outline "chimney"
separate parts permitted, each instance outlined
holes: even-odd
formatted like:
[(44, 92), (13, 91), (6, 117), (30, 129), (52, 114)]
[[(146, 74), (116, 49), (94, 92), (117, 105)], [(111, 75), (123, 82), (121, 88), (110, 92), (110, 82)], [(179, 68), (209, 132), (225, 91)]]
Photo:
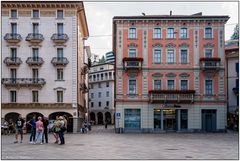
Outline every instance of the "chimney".
[(170, 11), (170, 16), (172, 16), (172, 11)]

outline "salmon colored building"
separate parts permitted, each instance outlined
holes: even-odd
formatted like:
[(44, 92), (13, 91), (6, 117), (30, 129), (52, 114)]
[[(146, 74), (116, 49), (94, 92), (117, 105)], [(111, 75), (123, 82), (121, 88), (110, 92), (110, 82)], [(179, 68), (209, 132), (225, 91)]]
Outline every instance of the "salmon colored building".
[(173, 15), (168, 15), (122, 16), (113, 17), (113, 49), (116, 57), (115, 70), (115, 81), (116, 129), (117, 132), (137, 131), (143, 132), (182, 131), (187, 131), (191, 132), (200, 131), (224, 131), (227, 124), (226, 90), (225, 73), (224, 42), (224, 26), (229, 18), (228, 16), (203, 16), (201, 12), (193, 15)]

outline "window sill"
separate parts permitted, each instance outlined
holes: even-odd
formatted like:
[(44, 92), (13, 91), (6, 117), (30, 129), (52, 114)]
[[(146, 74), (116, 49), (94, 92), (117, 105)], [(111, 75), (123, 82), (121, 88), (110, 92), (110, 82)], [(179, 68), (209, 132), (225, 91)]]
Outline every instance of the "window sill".
[(36, 18), (32, 17), (31, 20), (40, 20), (40, 17), (37, 18), (36, 16)]
[(15, 18), (11, 17), (8, 19), (13, 20), (18, 20), (18, 17)]
[(215, 38), (203, 38), (206, 40), (213, 40)]
[(139, 40), (136, 38), (128, 38), (128, 40)]
[(154, 64), (159, 65), (163, 65), (163, 63), (159, 62), (160, 63), (156, 62), (151, 63)]
[(179, 63), (179, 65), (190, 65), (190, 63)]
[(64, 82), (66, 80), (54, 80), (57, 81)]
[(176, 62), (170, 63), (172, 62), (167, 62), (166, 65), (176, 65)]
[(176, 38), (165, 38), (165, 40), (176, 40)]
[(54, 20), (64, 20), (64, 18), (57, 18)]

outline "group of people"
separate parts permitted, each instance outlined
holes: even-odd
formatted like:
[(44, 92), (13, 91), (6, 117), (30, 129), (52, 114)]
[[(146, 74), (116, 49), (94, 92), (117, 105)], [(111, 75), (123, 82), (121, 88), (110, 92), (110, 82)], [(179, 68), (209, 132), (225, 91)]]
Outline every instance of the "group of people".
[[(31, 132), (29, 144), (37, 144), (37, 143), (39, 139), (40, 144), (43, 144), (45, 139), (46, 144), (47, 142), (48, 144), (48, 128), (49, 122), (47, 117), (43, 117), (43, 119), (40, 115), (37, 119), (35, 115), (34, 115), (31, 120), (30, 120), (26, 123), (31, 126)], [(56, 116), (56, 120), (54, 122), (52, 129), (51, 129), (56, 140), (55, 143), (61, 145), (65, 144), (64, 133), (67, 129), (67, 123), (66, 116)], [(20, 114), (18, 118), (16, 121), (16, 133), (15, 138), (16, 136), (16, 141), (13, 143), (18, 143), (18, 136), (20, 133), (21, 138), (20, 143), (22, 143), (23, 137), (23, 127), (25, 122), (21, 115)], [(60, 142), (59, 144), (59, 140), (60, 138)]]

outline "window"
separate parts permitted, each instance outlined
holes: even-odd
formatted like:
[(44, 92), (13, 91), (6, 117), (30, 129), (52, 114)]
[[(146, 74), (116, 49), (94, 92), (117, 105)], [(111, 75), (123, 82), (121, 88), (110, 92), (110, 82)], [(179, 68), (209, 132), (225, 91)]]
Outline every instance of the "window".
[(99, 107), (101, 107), (101, 102), (97, 103), (99, 104)]
[(161, 37), (161, 28), (154, 28), (154, 31), (153, 38), (160, 39)]
[(104, 77), (102, 73), (101, 75), (101, 79), (102, 81)]
[(34, 79), (38, 79), (38, 69), (32, 69), (32, 78)]
[(57, 102), (61, 103), (62, 101), (63, 103), (63, 91), (57, 91)]
[(106, 97), (109, 97), (109, 91), (106, 92)]
[(174, 28), (168, 28), (167, 31), (167, 38), (174, 38)]
[(181, 52), (181, 62), (182, 64), (186, 64), (188, 61), (187, 54), (188, 56), (187, 51), (186, 49), (183, 49), (179, 52)]
[(181, 129), (187, 129), (188, 127), (188, 110), (186, 109), (182, 109), (179, 111), (181, 111), (180, 115), (181, 123), (180, 122), (181, 126)]
[(205, 49), (205, 57), (210, 58), (212, 57), (212, 49)]
[(17, 77), (16, 70), (17, 69), (10, 69), (11, 73), (11, 78), (16, 78)]
[(181, 90), (188, 90), (188, 80), (181, 80)]
[(180, 33), (180, 38), (187, 38), (187, 28), (181, 28)]
[(91, 102), (91, 107), (94, 107), (94, 102)]
[(91, 97), (93, 100), (94, 96), (94, 93), (91, 93)]
[(100, 67), (100, 70), (104, 70), (104, 67)]
[(16, 102), (16, 96), (17, 98), (16, 92), (17, 91), (10, 91), (10, 102)]
[(106, 105), (108, 108), (109, 104), (109, 101), (106, 101)]
[(63, 23), (58, 23), (57, 26), (57, 31), (58, 35), (62, 35), (63, 33)]
[(97, 74), (97, 80), (99, 80), (99, 74)]
[(11, 18), (17, 18), (17, 10), (13, 9), (15, 10), (11, 10)]
[(239, 62), (235, 63), (235, 70), (238, 75), (239, 71)]
[(57, 17), (58, 19), (62, 19), (63, 17), (63, 10), (57, 10)]
[(93, 81), (96, 81), (96, 75), (93, 75)]
[(101, 98), (101, 92), (98, 92), (98, 98)]
[(153, 60), (154, 58), (154, 63), (161, 63), (161, 49), (154, 49), (154, 57)]
[(154, 80), (154, 90), (161, 90), (161, 80)]
[(129, 31), (129, 38), (131, 39), (135, 39), (136, 37), (136, 28), (130, 28)]
[(98, 88), (101, 88), (101, 83), (98, 83)]
[(37, 60), (39, 56), (39, 49), (37, 48), (32, 48), (32, 52), (33, 60), (36, 61), (37, 61)]
[(33, 34), (38, 34), (39, 32), (39, 24), (37, 23), (33, 23)]
[(212, 28), (208, 27), (206, 28), (205, 29), (205, 38), (212, 38)]
[(33, 16), (32, 14), (33, 18), (39, 18), (39, 10), (33, 10)]
[(129, 94), (136, 94), (136, 80), (129, 80)]
[(57, 69), (57, 80), (63, 80), (63, 69)]
[(62, 59), (63, 57), (63, 48), (57, 48), (57, 58)]
[(11, 48), (11, 58), (16, 58), (17, 56), (17, 49), (15, 48)]
[(137, 56), (136, 51), (136, 49), (129, 49), (128, 52), (128, 56), (131, 57), (136, 57)]
[[(17, 34), (17, 23), (11, 23), (11, 32), (12, 34)], [(14, 36), (15, 35), (13, 35), (13, 36)]]
[(174, 50), (172, 49), (168, 49), (167, 52), (167, 63), (174, 63)]
[(32, 102), (38, 102), (38, 91), (32, 91)]
[(174, 80), (169, 80), (167, 81), (168, 85), (167, 83), (168, 87), (168, 90), (174, 90), (174, 85), (175, 87), (174, 82)]
[(212, 80), (205, 80), (205, 94), (208, 95), (212, 95), (213, 93), (213, 84)]
[(106, 82), (106, 87), (109, 87), (109, 82)]

